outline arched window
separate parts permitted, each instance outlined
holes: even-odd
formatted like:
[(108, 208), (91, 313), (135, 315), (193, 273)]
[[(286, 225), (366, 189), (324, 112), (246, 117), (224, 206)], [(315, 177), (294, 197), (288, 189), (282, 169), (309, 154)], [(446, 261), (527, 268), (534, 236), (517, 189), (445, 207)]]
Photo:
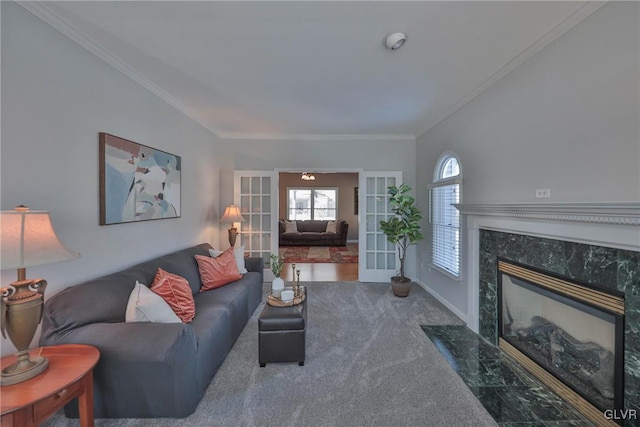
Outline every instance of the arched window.
[(460, 267), (460, 223), (459, 212), (453, 205), (461, 202), (461, 190), (462, 176), (460, 163), (456, 154), (452, 152), (446, 152), (440, 156), (435, 168), (433, 182), (430, 186), (430, 222), (432, 226), (432, 265), (458, 280), (461, 280)]

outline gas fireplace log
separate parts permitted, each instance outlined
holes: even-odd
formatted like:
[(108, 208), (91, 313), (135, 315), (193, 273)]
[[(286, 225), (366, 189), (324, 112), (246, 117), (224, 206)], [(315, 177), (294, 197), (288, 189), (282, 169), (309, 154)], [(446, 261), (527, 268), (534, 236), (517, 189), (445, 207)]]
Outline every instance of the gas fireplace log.
[(579, 379), (591, 385), (604, 397), (610, 399), (614, 397), (614, 357), (613, 353), (592, 342), (582, 343), (559, 327), (540, 316), (533, 316), (531, 320), (531, 326), (513, 331), (517, 339), (523, 341), (531, 341), (535, 347), (549, 357), (549, 363), (555, 367), (569, 372)]

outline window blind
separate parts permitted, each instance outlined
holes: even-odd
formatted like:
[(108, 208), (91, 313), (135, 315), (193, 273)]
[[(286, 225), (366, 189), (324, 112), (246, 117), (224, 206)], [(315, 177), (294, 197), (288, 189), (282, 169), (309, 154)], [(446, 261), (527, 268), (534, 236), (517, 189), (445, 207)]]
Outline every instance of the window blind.
[(459, 211), (452, 205), (460, 202), (460, 184), (459, 180), (448, 180), (435, 183), (430, 186), (430, 222), (432, 226), (432, 264), (442, 269), (456, 277), (460, 277), (460, 226)]

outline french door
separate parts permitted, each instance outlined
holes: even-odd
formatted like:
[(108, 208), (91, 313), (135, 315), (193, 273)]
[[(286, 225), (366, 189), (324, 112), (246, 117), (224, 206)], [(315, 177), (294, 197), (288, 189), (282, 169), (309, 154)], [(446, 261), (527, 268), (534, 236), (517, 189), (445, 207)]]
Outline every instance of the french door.
[(399, 268), (396, 246), (388, 242), (386, 236), (380, 228), (380, 221), (387, 220), (394, 215), (391, 209), (387, 188), (392, 185), (399, 186), (402, 181), (402, 172), (388, 171), (386, 172), (361, 172), (359, 180), (359, 204), (360, 208), (359, 241), (359, 281), (366, 282), (388, 282), (392, 276), (396, 275)]
[(234, 203), (239, 207), (244, 220), (240, 225), (240, 240), (249, 256), (256, 257), (262, 257), (265, 261), (265, 269), (269, 269), (269, 254), (278, 252), (278, 209), (277, 205), (278, 185), (278, 174), (274, 171), (234, 171)]

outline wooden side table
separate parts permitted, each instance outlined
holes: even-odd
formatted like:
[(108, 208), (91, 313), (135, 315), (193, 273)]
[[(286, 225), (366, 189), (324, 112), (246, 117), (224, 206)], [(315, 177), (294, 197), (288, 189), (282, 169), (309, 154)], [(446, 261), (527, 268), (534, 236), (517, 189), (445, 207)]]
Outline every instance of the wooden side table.
[[(93, 378), (92, 371), (99, 358), (99, 351), (94, 347), (86, 345), (69, 344), (34, 349), (30, 354), (45, 356), (49, 361), (49, 366), (47, 370), (35, 377), (21, 383), (0, 387), (1, 427), (25, 427), (38, 426), (74, 398), (79, 398), (80, 426), (85, 427), (93, 427), (94, 423), (93, 410)], [(12, 355), (2, 358), (0, 362), (3, 368), (14, 362), (16, 358)]]

